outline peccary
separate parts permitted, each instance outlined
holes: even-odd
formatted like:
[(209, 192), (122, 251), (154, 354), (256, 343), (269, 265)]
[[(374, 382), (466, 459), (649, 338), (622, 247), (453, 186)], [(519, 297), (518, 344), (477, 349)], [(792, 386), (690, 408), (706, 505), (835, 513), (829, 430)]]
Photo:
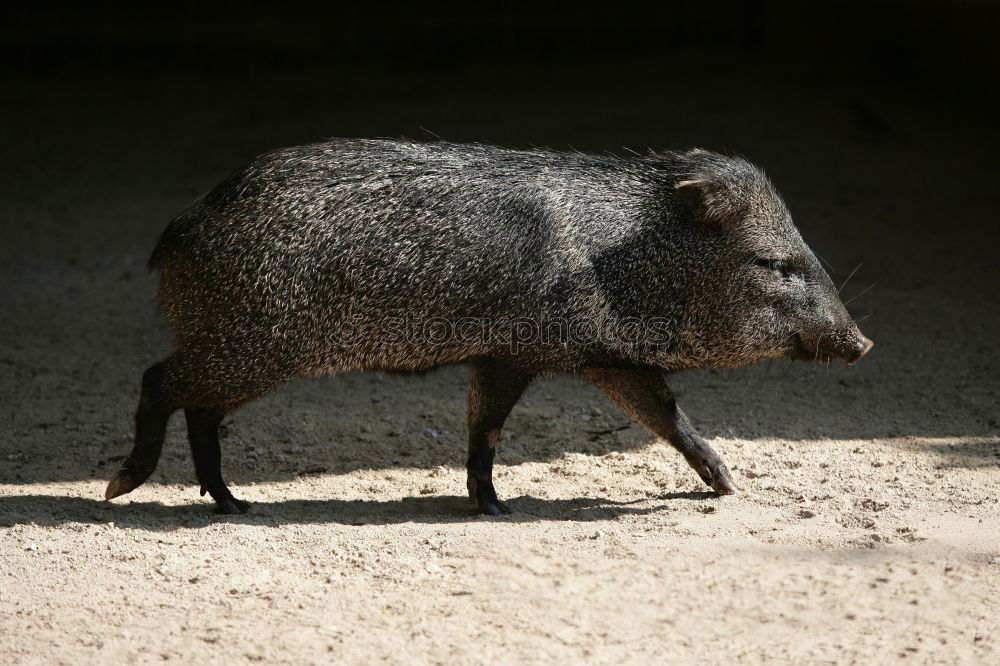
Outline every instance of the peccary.
[(738, 367), (773, 358), (858, 361), (872, 346), (849, 316), (830, 279), (799, 234), (782, 199), (762, 171), (743, 159), (697, 150), (621, 158), (540, 150), (518, 151), (489, 146), (383, 140), (334, 140), (271, 152), (256, 159), (181, 213), (165, 230), (148, 263), (162, 276), (157, 300), (176, 337), (176, 352), (144, 372), (133, 450), (106, 489), (108, 499), (130, 492), (149, 478), (159, 460), (168, 416), (183, 407), (198, 480), (224, 513), (243, 513), (249, 505), (233, 497), (221, 477), (218, 427), (225, 414), (297, 377), (361, 370), (422, 372), (447, 364), (466, 363), (470, 366), (468, 492), (481, 513), (509, 514), (491, 482), (494, 453), (506, 417), (530, 381), (548, 373), (577, 373), (598, 386), (621, 410), (676, 447), (702, 479), (720, 495), (738, 492), (727, 467), (678, 407), (663, 374), (701, 366)]

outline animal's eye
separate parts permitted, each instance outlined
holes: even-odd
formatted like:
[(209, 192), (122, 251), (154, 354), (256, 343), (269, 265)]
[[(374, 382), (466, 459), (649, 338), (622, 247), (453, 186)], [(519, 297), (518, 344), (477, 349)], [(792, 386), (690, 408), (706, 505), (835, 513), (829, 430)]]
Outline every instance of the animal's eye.
[(755, 265), (766, 269), (776, 273), (784, 277), (788, 277), (791, 273), (791, 267), (787, 262), (777, 259), (767, 259), (757, 257), (754, 261)]

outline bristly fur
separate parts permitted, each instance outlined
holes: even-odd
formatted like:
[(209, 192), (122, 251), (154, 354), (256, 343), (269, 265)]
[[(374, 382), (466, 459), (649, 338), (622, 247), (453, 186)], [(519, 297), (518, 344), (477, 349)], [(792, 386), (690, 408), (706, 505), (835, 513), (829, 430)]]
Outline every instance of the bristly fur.
[[(176, 337), (178, 349), (167, 365), (170, 387), (179, 404), (235, 407), (296, 377), (371, 368), (415, 372), (470, 359), (497, 358), (535, 372), (577, 372), (584, 368), (636, 365), (673, 369), (706, 365), (734, 366), (792, 354), (836, 355), (852, 326), (825, 272), (802, 241), (780, 197), (763, 172), (746, 161), (701, 150), (622, 158), (538, 150), (518, 151), (483, 145), (377, 140), (336, 140), (268, 152), (237, 172), (170, 222), (148, 262), (162, 276), (158, 301)], [(669, 342), (640, 346), (558, 340), (527, 345), (514, 353), (502, 334), (513, 321), (544, 318), (592, 322), (612, 332), (632, 319), (666, 321)], [(494, 327), (492, 339), (427, 341), (387, 337), (383, 325), (391, 317), (417, 328), (431, 322), (478, 318)], [(773, 256), (795, 265), (795, 281), (780, 292), (756, 260)], [(684, 181), (700, 185), (683, 197), (675, 187)]]

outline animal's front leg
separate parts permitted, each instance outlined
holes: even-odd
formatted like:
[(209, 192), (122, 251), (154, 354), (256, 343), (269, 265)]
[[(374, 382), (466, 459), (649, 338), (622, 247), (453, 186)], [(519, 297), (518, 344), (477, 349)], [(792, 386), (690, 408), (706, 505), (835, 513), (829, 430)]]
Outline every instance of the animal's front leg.
[(532, 379), (531, 375), (498, 361), (482, 360), (471, 364), (468, 405), (469, 451), (467, 466), (468, 476), (467, 485), (470, 497), (477, 505), (479, 512), (489, 515), (503, 515), (511, 512), (508, 506), (499, 500), (493, 485), (492, 472), (496, 446), (505, 420), (512, 408)]
[(583, 375), (609, 397), (621, 411), (667, 441), (679, 451), (700, 477), (720, 495), (734, 494), (738, 492), (728, 469), (720, 457), (698, 433), (677, 404), (660, 371), (653, 369), (591, 369), (583, 371)]

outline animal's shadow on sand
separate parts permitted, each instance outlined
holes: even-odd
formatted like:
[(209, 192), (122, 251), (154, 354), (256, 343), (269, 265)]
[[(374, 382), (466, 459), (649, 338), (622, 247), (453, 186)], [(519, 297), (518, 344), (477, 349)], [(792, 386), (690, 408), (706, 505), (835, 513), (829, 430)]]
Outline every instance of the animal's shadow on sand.
[(618, 501), (601, 498), (543, 499), (525, 495), (507, 500), (513, 515), (497, 518), (478, 515), (464, 496), (423, 496), (385, 501), (325, 499), (319, 500), (289, 500), (254, 503), (247, 514), (236, 516), (215, 514), (210, 502), (170, 505), (153, 502), (133, 502), (126, 504), (114, 504), (97, 499), (68, 496), (31, 495), (0, 497), (0, 527), (22, 524), (54, 526), (70, 523), (105, 525), (113, 521), (116, 527), (158, 530), (201, 528), (221, 523), (232, 523), (265, 526), (330, 523), (355, 526), (409, 523), (438, 524), (490, 521), (536, 522), (541, 521), (577, 521), (582, 522), (612, 520), (623, 515), (646, 515), (667, 509), (670, 503), (706, 500), (717, 497), (711, 492), (674, 492), (659, 496), (653, 500)]

